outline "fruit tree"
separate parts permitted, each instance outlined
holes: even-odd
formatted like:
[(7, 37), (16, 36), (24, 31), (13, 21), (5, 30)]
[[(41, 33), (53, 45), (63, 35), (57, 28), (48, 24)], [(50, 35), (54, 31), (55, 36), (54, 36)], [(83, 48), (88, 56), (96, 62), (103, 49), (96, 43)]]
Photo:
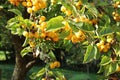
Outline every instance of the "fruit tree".
[[(9, 0), (9, 2), (13, 5), (13, 9), (8, 10), (16, 15), (14, 17), (9, 20), (8, 19), (7, 26), (6, 24), (7, 29), (11, 30), (11, 33), (20, 37), (24, 37), (25, 38), (24, 42), (22, 46), (23, 48), (21, 51), (21, 56), (24, 57), (27, 55), (31, 55), (31, 53), (34, 58), (38, 58), (38, 57), (46, 63), (45, 67), (44, 67), (37, 73), (32, 75), (31, 78), (33, 79), (40, 78), (43, 80), (54, 80), (52, 79), (61, 80), (66, 80), (65, 76), (60, 72), (52, 70), (55, 68), (59, 68), (61, 64), (60, 63), (55, 56), (53, 51), (57, 48), (65, 49), (68, 52), (73, 45), (77, 45), (76, 47), (80, 49), (79, 53), (83, 55), (84, 56), (83, 60), (82, 60), (84, 64), (90, 62), (94, 60), (100, 60), (99, 64), (100, 68), (98, 72), (99, 73), (104, 73), (105, 76), (108, 76), (114, 73), (119, 73), (120, 69), (120, 16), (120, 0)], [(22, 12), (23, 10), (27, 12), (26, 14)], [(27, 13), (28, 17), (24, 17)]]

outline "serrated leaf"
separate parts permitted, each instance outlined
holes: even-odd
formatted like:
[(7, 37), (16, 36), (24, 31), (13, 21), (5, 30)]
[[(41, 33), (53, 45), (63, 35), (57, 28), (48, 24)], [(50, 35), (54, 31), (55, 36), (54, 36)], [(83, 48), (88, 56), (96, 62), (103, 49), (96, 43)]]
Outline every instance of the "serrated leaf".
[(107, 56), (103, 56), (101, 61), (100, 64), (101, 65), (103, 66), (109, 64), (111, 62), (111, 58)]
[(47, 22), (47, 26), (46, 30), (49, 31), (55, 31), (64, 27), (64, 25), (62, 23), (63, 19), (64, 20), (62, 16), (58, 16), (53, 18), (52, 18)]
[(29, 53), (30, 52), (32, 52), (32, 49), (29, 47), (25, 47), (21, 52), (21, 56), (23, 57)]
[(12, 12), (19, 16), (22, 16), (22, 13), (17, 9), (9, 9), (8, 11)]
[(97, 53), (98, 52), (96, 47), (92, 45), (89, 45), (87, 48), (84, 58), (84, 59), (83, 63), (87, 63), (91, 61), (97, 57), (95, 57)]

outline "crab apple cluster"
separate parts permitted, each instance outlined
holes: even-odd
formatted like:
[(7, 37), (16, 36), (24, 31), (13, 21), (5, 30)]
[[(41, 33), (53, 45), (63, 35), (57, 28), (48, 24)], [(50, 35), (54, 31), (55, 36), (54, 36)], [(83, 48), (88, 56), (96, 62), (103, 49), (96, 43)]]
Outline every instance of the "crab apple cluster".
[[(28, 28), (24, 25), (22, 25), (22, 28), (26, 29), (25, 30), (23, 33), (23, 35), (24, 37), (33, 39), (33, 38), (37, 39), (35, 38), (42, 38), (46, 40), (54, 41), (55, 42), (59, 40), (59, 37), (57, 32), (53, 31), (48, 31), (50, 32), (46, 31), (47, 22), (46, 21), (45, 22), (46, 18), (45, 16), (40, 16), (40, 18), (38, 22), (38, 24), (37, 24), (34, 22), (33, 21), (31, 27)], [(33, 42), (31, 43), (30, 41), (30, 45), (33, 46)]]
[(52, 5), (56, 3), (56, 0), (51, 0), (51, 5)]
[(35, 12), (43, 8), (46, 8), (46, 0), (25, 0), (27, 1), (23, 1), (22, 4), (23, 6), (27, 7), (27, 12), (30, 13)]
[(9, 0), (10, 3), (16, 6), (20, 5), (18, 4), (23, 0)]
[(73, 31), (69, 24), (67, 23), (69, 22), (63, 22), (63, 23), (65, 26), (65, 30), (69, 30), (70, 33), (69, 34), (65, 39), (67, 40), (71, 40), (73, 43), (77, 43), (85, 40), (86, 38), (85, 32), (81, 30), (80, 30), (77, 32), (73, 32)]
[(101, 40), (100, 42), (96, 44), (100, 52), (108, 52), (108, 51), (110, 48), (110, 44), (109, 43), (105, 43), (105, 41)]
[(77, 9), (80, 9), (82, 5), (82, 1), (81, 0), (77, 2), (76, 1), (75, 5)]
[(102, 40), (98, 43), (96, 44), (100, 52), (109, 52), (107, 51), (111, 48), (111, 44), (115, 43), (114, 42), (114, 38), (110, 36), (107, 36), (106, 39), (106, 41)]
[(84, 16), (79, 16), (77, 17), (76, 17), (72, 20), (75, 22), (84, 22), (90, 24), (95, 25), (99, 22), (98, 21), (97, 19), (91, 19), (87, 18)]
[(120, 21), (120, 14), (116, 12), (112, 12), (113, 18), (115, 21)]
[(65, 6), (61, 6), (61, 11), (67, 15), (68, 16), (72, 15), (72, 11), (71, 10), (66, 8)]
[(120, 7), (120, 1), (116, 1), (113, 5), (113, 6), (115, 9), (119, 7)]
[(52, 69), (60, 67), (60, 62), (59, 61), (55, 61), (51, 63), (50, 64), (50, 69)]

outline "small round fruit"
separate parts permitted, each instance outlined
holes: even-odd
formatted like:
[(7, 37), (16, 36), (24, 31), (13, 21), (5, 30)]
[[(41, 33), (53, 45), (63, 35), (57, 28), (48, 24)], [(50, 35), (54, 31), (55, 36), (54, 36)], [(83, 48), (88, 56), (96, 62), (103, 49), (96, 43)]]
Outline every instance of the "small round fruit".
[(39, 38), (39, 33), (37, 32), (35, 32), (34, 35), (35, 38)]
[(60, 62), (59, 61), (55, 61), (54, 64), (55, 67), (60, 67)]
[(113, 17), (116, 13), (117, 12), (112, 12)]
[(46, 19), (46, 17), (45, 16), (41, 16), (40, 19), (41, 21), (45, 21)]
[(78, 22), (81, 20), (78, 18), (74, 18), (73, 21)]
[(107, 42), (110, 43), (112, 42), (113, 38), (107, 38)]
[(119, 72), (120, 72), (120, 66), (119, 66), (116, 71)]
[(98, 43), (103, 44), (105, 44), (105, 42), (106, 41), (102, 40)]
[(35, 47), (35, 43), (31, 41), (29, 43), (30, 47), (33, 47), (31, 48)]
[(32, 8), (28, 7), (30, 8), (27, 8), (27, 12), (30, 13), (32, 13), (33, 12)]
[(56, 42), (60, 40), (59, 39), (58, 37), (54, 37), (53, 40), (54, 41)]
[(27, 2), (23, 1), (25, 2), (22, 2), (22, 5), (26, 7), (27, 6)]
[(23, 34), (23, 36), (28, 37), (29, 35), (30, 34), (26, 31), (24, 31)]
[(71, 39), (72, 42), (75, 43), (79, 42), (79, 40), (74, 34)]
[(28, 1), (27, 4), (28, 7), (32, 6), (32, 2)]
[(54, 62), (50, 63), (50, 69), (54, 69), (55, 67), (54, 63), (52, 63)]
[(66, 10), (65, 6), (61, 6), (61, 11), (63, 12), (67, 11)]
[(80, 1), (75, 4), (77, 6), (78, 6), (82, 5), (82, 1)]
[(108, 48), (105, 48), (101, 51), (105, 52), (108, 52)]
[(42, 33), (41, 33), (40, 37), (43, 38), (47, 37), (46, 36), (46, 33), (44, 32)]
[(66, 10), (65, 13), (68, 17), (69, 16), (72, 14), (72, 11), (70, 10)]
[(46, 80), (46, 78), (42, 78), (42, 80)]

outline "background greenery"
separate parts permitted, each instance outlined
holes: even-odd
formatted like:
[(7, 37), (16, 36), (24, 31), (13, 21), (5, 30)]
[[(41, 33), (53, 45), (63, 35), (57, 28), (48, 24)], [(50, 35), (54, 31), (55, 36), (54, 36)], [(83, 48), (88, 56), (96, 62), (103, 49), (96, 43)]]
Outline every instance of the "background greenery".
[[(56, 69), (54, 70), (58, 70), (62, 72), (64, 72), (62, 73), (66, 76), (67, 80), (89, 80), (87, 79), (92, 80), (101, 80), (105, 79), (101, 76), (96, 75), (98, 74), (92, 73), (86, 73), (78, 71), (68, 70), (60, 68), (61, 69)], [(0, 68), (2, 71), (2, 80), (9, 80), (11, 78), (14, 67), (14, 64), (10, 64), (9, 62), (9, 64), (0, 62)], [(30, 80), (29, 78), (29, 74), (30, 75), (34, 72), (36, 72), (41, 68), (40, 65), (38, 66), (39, 65), (35, 66), (31, 69), (27, 75), (26, 80)]]

